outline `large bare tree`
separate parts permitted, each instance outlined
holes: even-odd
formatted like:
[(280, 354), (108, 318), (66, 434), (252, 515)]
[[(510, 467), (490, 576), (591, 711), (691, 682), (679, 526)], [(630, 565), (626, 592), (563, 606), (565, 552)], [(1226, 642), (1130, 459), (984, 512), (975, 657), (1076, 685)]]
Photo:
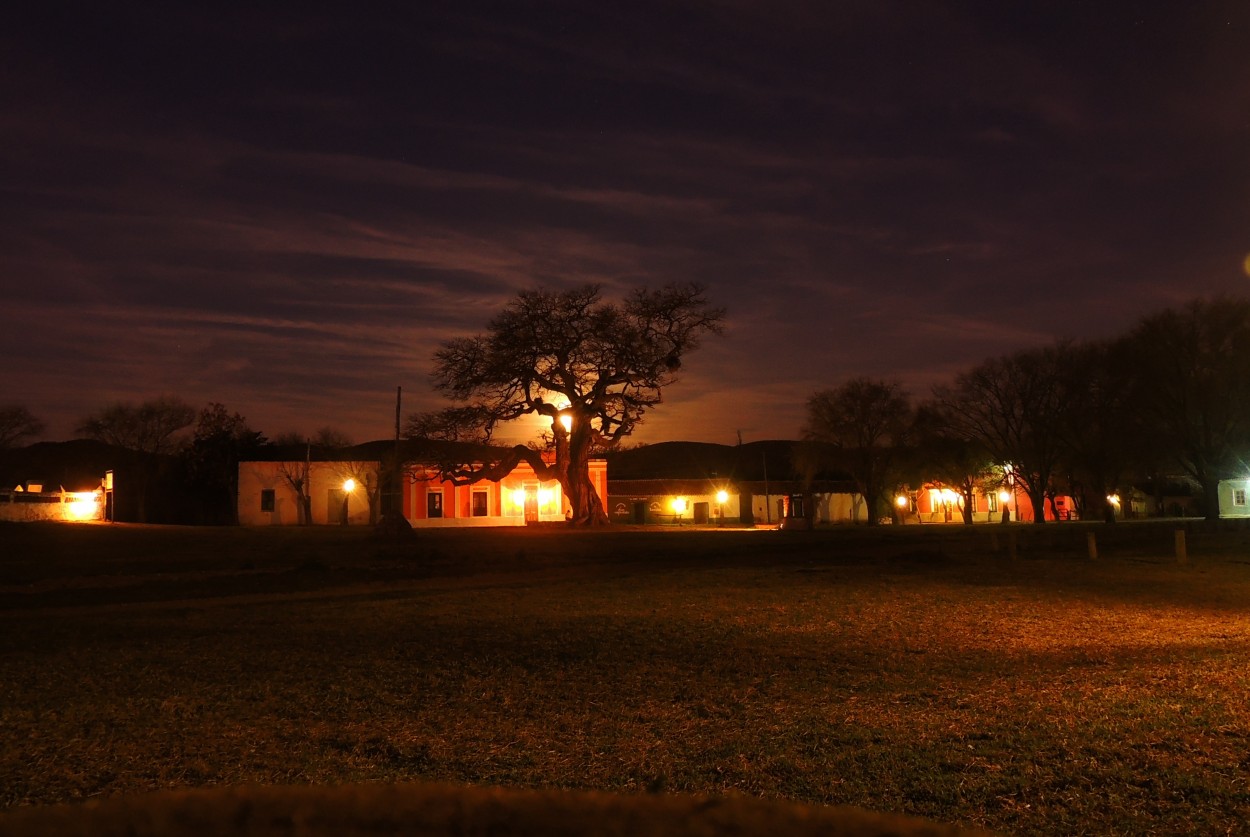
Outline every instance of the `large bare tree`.
[(30, 412), (25, 406), (19, 405), (0, 406), (0, 450), (16, 447), (19, 442), (30, 437), (36, 437), (43, 433), (45, 429), (44, 423)]
[(115, 403), (83, 419), (75, 430), (83, 436), (105, 442), (136, 453), (138, 466), (135, 473), (139, 497), (138, 517), (140, 522), (146, 522), (148, 517), (148, 496), (152, 483), (163, 464), (163, 459), (177, 452), (186, 441), (180, 432), (196, 420), (196, 409), (176, 396), (161, 396), (136, 405), (128, 403)]
[(1068, 476), (1068, 491), (1077, 503), (1082, 519), (1098, 516), (1108, 523), (1115, 523), (1115, 507), (1110, 499), (1132, 468), (1147, 459), (1141, 411), (1133, 405), (1133, 392), (1139, 361), (1130, 341), (1121, 339), (1113, 341), (1097, 341), (1060, 347), (1058, 359), (1059, 384), (1063, 409), (1057, 426), (1062, 444), (1060, 467)]
[(591, 449), (611, 449), (635, 429), (650, 409), (661, 403), (664, 388), (674, 383), (684, 357), (709, 333), (720, 333), (724, 310), (709, 305), (703, 286), (689, 284), (634, 290), (620, 303), (604, 300), (600, 285), (587, 285), (564, 291), (545, 289), (523, 291), (489, 323), (485, 334), (449, 340), (436, 352), (433, 379), (436, 388), (458, 404), (438, 414), (420, 414), (409, 420), (415, 428), (441, 428), (444, 439), (450, 426), (461, 439), (488, 440), (497, 426), (533, 414), (550, 420), (552, 462), (536, 446), (516, 445), (489, 461), (441, 466), (441, 476), (460, 484), (503, 477), (524, 460), (543, 479), (557, 479), (572, 510), (572, 525), (597, 525), (609, 522), (588, 472)]
[(913, 468), (926, 479), (957, 489), (962, 499), (962, 520), (967, 525), (973, 524), (976, 494), (997, 491), (1002, 484), (1003, 472), (1001, 466), (996, 466), (983, 443), (951, 430), (952, 422), (935, 402), (926, 402), (917, 408), (913, 433), (910, 459)]
[(907, 440), (913, 413), (909, 398), (898, 383), (857, 377), (834, 389), (817, 392), (809, 397), (803, 435), (805, 444), (799, 449), (801, 458), (811, 465), (840, 467), (848, 471), (857, 483), (866, 505), (869, 525), (876, 525), (883, 492), (888, 486), (893, 468)]
[(1245, 470), (1245, 457), (1250, 443), (1250, 299), (1217, 298), (1193, 301), (1179, 309), (1169, 309), (1143, 319), (1127, 338), (1139, 366), (1134, 403), (1141, 408), (1160, 448), (1170, 454), (1203, 489), (1205, 516), (1210, 520), (1218, 519), (1218, 480)]
[(968, 372), (959, 375), (953, 385), (936, 388), (934, 399), (949, 428), (957, 437), (980, 443), (995, 461), (1011, 468), (1011, 478), (1021, 484), (1030, 500), (1035, 523), (1043, 524), (1046, 493), (1061, 452), (1060, 426), (1064, 407), (1058, 367), (1062, 347), (1048, 347), (1020, 352), (987, 360)]
[(232, 413), (220, 402), (209, 402), (198, 414), (192, 439), (183, 451), (183, 458), (190, 484), (198, 493), (199, 511), (202, 521), (238, 523), (237, 495), (239, 463), (265, 442), (263, 435), (251, 429), (245, 417), (237, 412)]

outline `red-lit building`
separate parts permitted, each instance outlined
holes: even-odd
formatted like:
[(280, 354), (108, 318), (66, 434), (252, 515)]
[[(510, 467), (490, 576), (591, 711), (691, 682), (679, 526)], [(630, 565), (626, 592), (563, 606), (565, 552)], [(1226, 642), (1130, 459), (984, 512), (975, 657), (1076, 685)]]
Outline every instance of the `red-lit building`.
[[(311, 524), (369, 525), (377, 521), (384, 500), (381, 489), (389, 481), (384, 459), (391, 449), (390, 444), (377, 443), (344, 450), (274, 450), (270, 459), (241, 461), (238, 472), (238, 521), (244, 525), (294, 525), (303, 523), (305, 502)], [(401, 470), (401, 510), (413, 526), (507, 526), (564, 520), (569, 507), (556, 480), (539, 480), (531, 466), (523, 462), (502, 479), (458, 486), (440, 479), (435, 465), (409, 464)], [(599, 459), (590, 461), (590, 477), (606, 510), (607, 484), (607, 463)]]

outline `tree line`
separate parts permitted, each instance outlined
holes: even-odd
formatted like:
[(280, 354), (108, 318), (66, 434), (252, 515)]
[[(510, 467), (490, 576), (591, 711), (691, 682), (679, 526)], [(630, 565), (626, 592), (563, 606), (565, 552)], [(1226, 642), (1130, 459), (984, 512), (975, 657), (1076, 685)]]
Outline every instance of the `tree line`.
[[(238, 463), (262, 454), (265, 449), (279, 447), (322, 450), (351, 448), (352, 440), (335, 428), (325, 427), (309, 435), (288, 430), (270, 439), (252, 427), (244, 416), (215, 401), (198, 408), (176, 396), (164, 395), (137, 403), (116, 401), (80, 419), (73, 429), (77, 437), (101, 442), (117, 449), (116, 467), (124, 471), (122, 520), (225, 524), (237, 522)], [(44, 432), (45, 423), (23, 405), (0, 406), (0, 452), (9, 451)], [(372, 509), (376, 506), (379, 483), (378, 474), (361, 471), (344, 474), (356, 479)], [(294, 467), (282, 474), (299, 497), (307, 497), (307, 474)]]
[[(1204, 514), (1217, 518), (1219, 480), (1244, 473), (1250, 442), (1250, 300), (1218, 298), (1195, 301), (1145, 317), (1124, 335), (1105, 341), (1067, 341), (990, 358), (917, 401), (897, 382), (859, 377), (809, 396), (800, 460), (809, 473), (833, 467), (853, 475), (875, 524), (883, 501), (900, 490), (928, 483), (951, 488), (963, 495), (965, 520), (970, 523), (974, 497), (1011, 481), (1028, 495), (1037, 523), (1057, 493), (1072, 496), (1082, 517), (1115, 518), (1108, 497), (1178, 470), (1201, 488)], [(499, 478), (524, 461), (543, 479), (559, 480), (572, 507), (571, 522), (587, 526), (607, 522), (586, 466), (591, 451), (611, 449), (632, 433), (675, 380), (686, 355), (721, 328), (725, 310), (709, 305), (703, 286), (692, 284), (633, 290), (621, 303), (604, 299), (601, 286), (523, 291), (476, 336), (450, 340), (435, 353), (433, 381), (455, 406), (409, 416), (408, 437), (478, 443), (450, 449), (470, 452), (473, 461), (440, 462), (438, 476), (458, 483)], [(179, 398), (166, 396), (138, 404), (114, 404), (82, 419), (76, 432), (131, 452), (139, 521), (147, 521), (155, 483), (173, 473), (201, 510), (197, 522), (232, 522), (236, 517), (237, 465), (270, 442), (242, 416), (215, 402), (197, 410)], [(534, 415), (550, 422), (550, 432), (533, 444), (488, 448), (497, 425)], [(42, 423), (22, 406), (0, 408), (0, 448), (42, 433)], [(271, 442), (345, 449), (351, 443), (340, 433), (325, 428), (313, 438), (284, 433)], [(308, 518), (308, 474), (295, 463), (285, 475)], [(360, 481), (376, 518), (381, 474)]]
[(1071, 495), (1082, 518), (1115, 519), (1114, 499), (1135, 486), (1160, 483), (1169, 473), (1183, 475), (1199, 487), (1205, 518), (1217, 519), (1219, 480), (1246, 475), (1250, 441), (1250, 301), (1232, 298), (1198, 299), (1145, 317), (1126, 333), (1108, 340), (1063, 342), (989, 358), (917, 401), (898, 382), (860, 377), (811, 395), (807, 401), (802, 459), (809, 470), (836, 466), (858, 481), (872, 523), (889, 497), (927, 482), (956, 490), (963, 498), (964, 520), (970, 523), (974, 494), (992, 492), (1012, 480), (1029, 498), (1035, 522), (1043, 522), (1045, 505), (1059, 495)]

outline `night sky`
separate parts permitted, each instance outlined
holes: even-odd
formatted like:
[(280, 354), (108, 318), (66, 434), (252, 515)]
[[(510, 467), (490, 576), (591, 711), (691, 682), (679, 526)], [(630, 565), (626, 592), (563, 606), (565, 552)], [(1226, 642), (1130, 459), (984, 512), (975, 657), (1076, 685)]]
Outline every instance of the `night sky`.
[(798, 436), (806, 396), (857, 375), (900, 379), (916, 396), (990, 356), (1067, 338), (1117, 335), (1146, 313), (1202, 295), (1246, 292), (1250, 231), (1250, 2), (937, 3), (577, 2), (486, 6), (467, 3), (232, 8), (231, 4), (50, 4), (5, 15), (0, 38), (0, 403), (22, 403), (49, 423), (47, 439), (70, 438), (76, 420), (106, 404), (175, 393), (196, 405), (219, 400), (268, 434), (336, 426), (359, 442), (391, 435), (396, 385), (405, 387), (404, 412), (444, 406), (428, 385), (432, 351), (447, 338), (475, 333), (521, 288), (602, 282), (610, 296), (637, 285), (698, 280), (728, 312), (725, 336), (706, 341), (632, 441), (682, 439), (728, 443)]

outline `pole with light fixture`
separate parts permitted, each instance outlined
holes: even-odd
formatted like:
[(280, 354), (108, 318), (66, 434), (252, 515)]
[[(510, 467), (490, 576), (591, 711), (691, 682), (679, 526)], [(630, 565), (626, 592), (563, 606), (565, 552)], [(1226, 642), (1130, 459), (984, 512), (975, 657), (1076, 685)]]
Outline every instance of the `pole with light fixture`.
[(341, 525), (345, 526), (349, 524), (349, 499), (356, 486), (356, 481), (349, 477), (344, 482), (342, 486), (344, 494)]

